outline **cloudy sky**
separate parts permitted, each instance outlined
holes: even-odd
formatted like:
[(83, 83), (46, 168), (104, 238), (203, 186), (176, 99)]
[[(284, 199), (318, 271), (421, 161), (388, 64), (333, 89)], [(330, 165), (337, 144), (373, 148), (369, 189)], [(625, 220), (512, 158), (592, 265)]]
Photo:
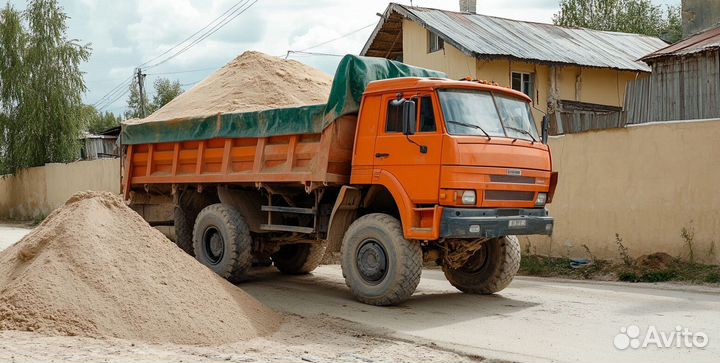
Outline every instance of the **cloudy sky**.
[[(311, 49), (315, 52), (335, 54), (358, 53), (361, 49), (378, 20), (377, 12), (383, 13), (389, 1), (373, 0), (258, 0), (251, 7), (208, 38), (190, 48), (182, 54), (147, 71), (146, 85), (150, 87), (157, 76), (180, 80), (186, 89), (201, 80), (245, 50), (256, 50), (275, 55), (285, 54), (289, 50), (302, 50), (365, 27), (367, 27), (339, 40)], [(243, 9), (252, 4), (255, 0), (106, 0), (59, 0), (70, 18), (68, 35), (91, 45), (93, 49), (90, 61), (82, 66), (89, 90), (85, 97), (87, 103), (94, 104), (131, 75), (134, 68), (160, 55), (202, 28), (235, 5)], [(559, 0), (478, 0), (478, 13), (531, 21), (550, 22), (557, 9)], [(339, 57), (295, 54), (292, 58), (332, 73)], [(453, 10), (458, 10), (458, 0), (414, 0), (413, 5)], [(114, 103), (112, 98), (99, 104), (107, 110), (121, 114), (125, 109), (126, 97), (119, 97)], [(679, 4), (680, 0), (651, 0), (658, 4)], [(11, 0), (19, 8), (24, 8), (24, 0)], [(164, 59), (183, 47), (179, 47), (158, 60)], [(400, 3), (409, 4), (410, 0), (395, 0)]]

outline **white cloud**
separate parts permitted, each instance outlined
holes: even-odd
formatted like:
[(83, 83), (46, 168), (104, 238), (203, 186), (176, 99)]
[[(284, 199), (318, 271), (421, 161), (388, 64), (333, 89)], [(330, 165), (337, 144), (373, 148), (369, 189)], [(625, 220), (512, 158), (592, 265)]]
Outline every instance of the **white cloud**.
[[(70, 36), (92, 44), (93, 54), (89, 63), (82, 65), (90, 88), (85, 100), (91, 104), (96, 101), (123, 79), (129, 76), (135, 66), (155, 57), (195, 32), (237, 3), (237, 0), (60, 0), (71, 19), (69, 25)], [(256, 50), (275, 55), (285, 54), (286, 50), (297, 50), (309, 47), (378, 21), (377, 13), (383, 13), (389, 1), (377, 0), (259, 0), (253, 7), (207, 39), (176, 58), (148, 72), (159, 73), (202, 69), (221, 66), (246, 50)], [(478, 13), (531, 21), (550, 22), (559, 0), (479, 0)], [(372, 31), (372, 27), (311, 51), (338, 54), (359, 52)], [(293, 58), (329, 72), (333, 70), (339, 58), (293, 55)], [(458, 2), (453, 0), (414, 0), (413, 5), (453, 10), (458, 10)], [(212, 71), (169, 75), (183, 83), (195, 82), (209, 75)], [(119, 112), (124, 109), (124, 97), (110, 107), (111, 111)], [(154, 76), (148, 76), (147, 85), (153, 84)], [(655, 0), (661, 2), (679, 2), (679, 0)], [(17, 7), (24, 7), (21, 2), (14, 0)], [(397, 1), (409, 5), (409, 0)]]

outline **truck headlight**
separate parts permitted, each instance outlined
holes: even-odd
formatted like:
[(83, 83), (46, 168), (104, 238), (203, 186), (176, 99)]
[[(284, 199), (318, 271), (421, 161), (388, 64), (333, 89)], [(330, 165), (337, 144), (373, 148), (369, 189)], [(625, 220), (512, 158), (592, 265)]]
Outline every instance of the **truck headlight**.
[(536, 206), (543, 206), (546, 204), (547, 198), (547, 193), (538, 193), (538, 195), (536, 201)]
[(463, 191), (462, 198), (461, 197), (462, 204), (467, 205), (475, 205), (477, 200), (476, 199), (476, 194), (474, 190), (465, 190), (467, 191)]

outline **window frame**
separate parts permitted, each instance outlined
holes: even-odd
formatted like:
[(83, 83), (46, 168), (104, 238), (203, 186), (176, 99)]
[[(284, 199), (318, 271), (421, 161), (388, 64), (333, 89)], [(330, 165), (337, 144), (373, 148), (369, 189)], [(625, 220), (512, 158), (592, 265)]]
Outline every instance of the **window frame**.
[(444, 40), (437, 34), (427, 29), (427, 52), (428, 54), (437, 52), (444, 49)]
[[(535, 74), (530, 72), (511, 71), (510, 84), (511, 88), (522, 93), (527, 95), (535, 104)], [(515, 89), (513, 84), (514, 80), (516, 74), (520, 76), (520, 89)], [(523, 89), (527, 83), (528, 89), (527, 94)]]

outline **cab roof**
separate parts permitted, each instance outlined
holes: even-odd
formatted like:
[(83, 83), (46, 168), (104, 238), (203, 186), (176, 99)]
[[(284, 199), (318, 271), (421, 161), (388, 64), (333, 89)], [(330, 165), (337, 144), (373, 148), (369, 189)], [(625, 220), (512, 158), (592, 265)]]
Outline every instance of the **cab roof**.
[(453, 80), (445, 78), (404, 77), (401, 78), (396, 78), (373, 81), (368, 84), (364, 94), (386, 93), (419, 89), (439, 89), (454, 88), (473, 89), (481, 91), (498, 92), (514, 97), (520, 98), (531, 103), (531, 99), (523, 93), (510, 88), (492, 84), (483, 81), (471, 80)]

